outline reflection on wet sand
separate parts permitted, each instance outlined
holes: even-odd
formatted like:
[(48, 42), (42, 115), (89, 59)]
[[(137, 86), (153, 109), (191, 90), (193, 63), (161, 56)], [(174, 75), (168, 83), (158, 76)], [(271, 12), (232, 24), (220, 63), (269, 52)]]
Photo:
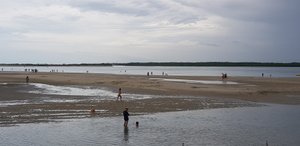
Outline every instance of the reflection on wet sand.
[(129, 131), (128, 127), (124, 127), (124, 141), (129, 141)]

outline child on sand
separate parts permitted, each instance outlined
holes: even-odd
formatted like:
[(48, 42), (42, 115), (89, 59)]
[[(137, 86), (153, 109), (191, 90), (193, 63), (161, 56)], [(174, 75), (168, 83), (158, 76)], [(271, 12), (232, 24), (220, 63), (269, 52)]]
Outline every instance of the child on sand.
[(29, 77), (27, 75), (26, 77), (26, 83), (30, 82), (29, 81)]
[(117, 99), (117, 101), (120, 97), (120, 101), (122, 101), (121, 88), (119, 88)]
[(96, 112), (94, 106), (92, 106), (90, 112), (91, 113), (95, 113)]

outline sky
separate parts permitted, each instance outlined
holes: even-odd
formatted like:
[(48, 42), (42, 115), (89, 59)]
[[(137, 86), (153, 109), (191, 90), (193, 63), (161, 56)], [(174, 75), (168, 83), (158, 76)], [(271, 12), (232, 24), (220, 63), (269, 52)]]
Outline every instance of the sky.
[(208, 62), (215, 61), (246, 62), (300, 62), (300, 14), (300, 0), (25, 0), (0, 0), (0, 63), (115, 63), (138, 62)]

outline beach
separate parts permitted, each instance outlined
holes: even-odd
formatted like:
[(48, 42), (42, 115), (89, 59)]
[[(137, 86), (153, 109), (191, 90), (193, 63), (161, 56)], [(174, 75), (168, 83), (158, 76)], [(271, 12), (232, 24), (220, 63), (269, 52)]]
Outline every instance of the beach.
[[(4, 83), (25, 83), (26, 76), (30, 76), (30, 83), (41, 83), (53, 85), (85, 85), (106, 87), (117, 92), (118, 88), (123, 88), (123, 92), (132, 93), (175, 96), (179, 95), (196, 96), (219, 97), (236, 98), (256, 102), (262, 102), (286, 104), (300, 104), (300, 77), (282, 78), (258, 77), (230, 77), (222, 81), (221, 77), (197, 76), (152, 76), (130, 75), (93, 74), (85, 73), (87, 74), (77, 73), (24, 73), (16, 72), (14, 73), (0, 73), (0, 81)], [(178, 79), (191, 80), (214, 81), (220, 81), (224, 83), (212, 84), (193, 83), (165, 81), (160, 79)], [(233, 82), (238, 84), (226, 84), (226, 82)]]
[[(37, 73), (15, 72), (0, 72), (0, 89), (1, 93), (0, 97), (1, 121), (1, 125), (12, 125), (22, 123), (30, 123), (55, 121), (62, 119), (95, 117), (103, 117), (122, 116), (121, 113), (125, 107), (129, 108), (132, 115), (142, 115), (161, 112), (180, 111), (194, 110), (216, 108), (226, 108), (250, 106), (259, 106), (265, 103), (287, 104), (300, 105), (300, 78), (241, 77), (229, 77), (223, 80), (219, 77), (207, 76), (153, 76), (131, 75), (96, 74), (88, 73)], [(119, 88), (122, 88), (123, 101), (116, 101), (117, 93)], [(53, 91), (45, 93), (43, 91), (49, 88), (57, 88), (64, 91)], [(91, 106), (94, 106), (96, 113), (90, 113)], [(29, 83), (26, 83), (26, 76), (29, 76)], [(73, 94), (74, 90), (80, 93)], [(69, 90), (73, 91), (65, 95)], [(91, 93), (84, 93), (86, 91)]]

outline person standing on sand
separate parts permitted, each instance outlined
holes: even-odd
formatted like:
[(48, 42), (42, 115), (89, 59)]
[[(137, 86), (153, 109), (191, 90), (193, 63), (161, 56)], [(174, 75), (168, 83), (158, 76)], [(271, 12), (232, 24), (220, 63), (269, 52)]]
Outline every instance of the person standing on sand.
[(121, 88), (119, 88), (118, 94), (117, 97), (117, 101), (120, 97), (120, 101), (122, 101)]
[(124, 127), (127, 127), (128, 125), (129, 117), (128, 108), (125, 108), (124, 112), (123, 110), (124, 122)]
[(29, 77), (27, 75), (26, 77), (26, 83), (30, 82), (29, 81)]
[(94, 106), (92, 106), (90, 112), (90, 113), (94, 114), (96, 112)]

